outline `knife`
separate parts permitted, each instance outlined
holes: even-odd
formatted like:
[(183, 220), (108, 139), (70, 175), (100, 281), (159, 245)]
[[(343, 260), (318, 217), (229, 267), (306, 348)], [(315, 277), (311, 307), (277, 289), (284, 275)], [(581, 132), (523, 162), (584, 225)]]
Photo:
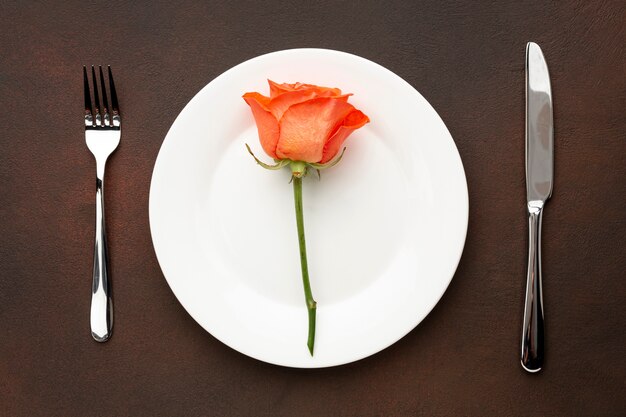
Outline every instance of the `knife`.
[(553, 107), (550, 81), (547, 65), (540, 47), (536, 43), (528, 42), (526, 50), (526, 179), (529, 234), (529, 246), (527, 280), (521, 348), (521, 364), (526, 371), (534, 373), (542, 369), (544, 357), (544, 317), (542, 293), (541, 251), (541, 230), (543, 207), (552, 194), (553, 184), (553, 164), (554, 154), (553, 131)]

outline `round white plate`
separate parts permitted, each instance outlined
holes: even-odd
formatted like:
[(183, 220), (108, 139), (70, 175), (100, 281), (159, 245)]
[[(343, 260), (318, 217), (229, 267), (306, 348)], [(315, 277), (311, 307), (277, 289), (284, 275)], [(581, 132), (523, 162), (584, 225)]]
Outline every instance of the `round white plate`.
[[(266, 54), (237, 65), (210, 82), (185, 106), (166, 136), (155, 165), (150, 192), (150, 227), (158, 260), (171, 289), (190, 315), (212, 335), (237, 351), (257, 359), (279, 365), (308, 368), (333, 366), (355, 361), (385, 349), (408, 333), (433, 309), (452, 279), (464, 246), (468, 220), (468, 194), (462, 163), (449, 131), (433, 108), (412, 86), (387, 69), (364, 58), (337, 51), (318, 49), (293, 49)], [(344, 159), (335, 167), (323, 172), (320, 182), (314, 174), (305, 178), (303, 189), (305, 225), (312, 290), (318, 304), (315, 354), (312, 358), (307, 349), (307, 317), (301, 278), (293, 196), (289, 170), (267, 171), (255, 164), (243, 145), (248, 142), (257, 156), (272, 162), (261, 150), (252, 113), (241, 95), (252, 90), (268, 94), (267, 78), (280, 82), (302, 82), (335, 87), (354, 94), (349, 101), (370, 117), (371, 122), (348, 137)]]

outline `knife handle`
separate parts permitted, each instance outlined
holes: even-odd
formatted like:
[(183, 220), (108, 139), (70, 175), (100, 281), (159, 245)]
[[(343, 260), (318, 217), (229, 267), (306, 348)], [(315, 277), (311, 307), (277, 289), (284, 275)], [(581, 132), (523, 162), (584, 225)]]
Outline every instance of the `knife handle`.
[(542, 292), (541, 253), (541, 228), (544, 201), (532, 201), (528, 203), (529, 237), (529, 251), (526, 292), (521, 349), (521, 365), (527, 371), (533, 373), (541, 370), (544, 357), (544, 318)]

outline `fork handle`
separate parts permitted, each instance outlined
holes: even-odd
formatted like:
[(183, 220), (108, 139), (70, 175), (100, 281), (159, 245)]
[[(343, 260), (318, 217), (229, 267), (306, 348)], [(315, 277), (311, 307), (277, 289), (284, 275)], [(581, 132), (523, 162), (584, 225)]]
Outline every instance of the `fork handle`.
[(112, 330), (113, 320), (113, 309), (108, 271), (108, 252), (106, 236), (104, 213), (104, 207), (103, 184), (104, 172), (96, 178), (96, 228), (94, 254), (92, 295), (91, 300), (90, 321), (92, 337), (98, 342), (105, 342), (110, 338)]
[(544, 319), (542, 291), (541, 248), (541, 230), (543, 207), (543, 201), (532, 201), (528, 203), (529, 239), (529, 251), (525, 305), (521, 349), (521, 364), (526, 371), (534, 373), (541, 370), (544, 357)]

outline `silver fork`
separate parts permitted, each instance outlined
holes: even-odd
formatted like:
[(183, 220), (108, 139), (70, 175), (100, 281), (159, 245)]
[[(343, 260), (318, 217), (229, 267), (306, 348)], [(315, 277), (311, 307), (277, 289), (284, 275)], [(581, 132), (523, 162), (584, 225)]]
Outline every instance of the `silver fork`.
[(119, 144), (121, 135), (121, 119), (115, 87), (110, 66), (108, 68), (108, 75), (111, 104), (110, 112), (102, 67), (99, 65), (100, 89), (102, 96), (102, 103), (100, 102), (95, 67), (91, 67), (94, 102), (94, 107), (92, 104), (87, 69), (83, 66), (84, 80), (85, 112), (85, 137), (87, 146), (94, 156), (96, 161), (96, 227), (94, 257), (92, 294), (90, 315), (91, 335), (98, 342), (106, 342), (111, 336), (113, 321), (113, 309), (108, 268), (108, 252), (105, 227), (104, 210), (104, 198), (103, 191), (106, 160)]

